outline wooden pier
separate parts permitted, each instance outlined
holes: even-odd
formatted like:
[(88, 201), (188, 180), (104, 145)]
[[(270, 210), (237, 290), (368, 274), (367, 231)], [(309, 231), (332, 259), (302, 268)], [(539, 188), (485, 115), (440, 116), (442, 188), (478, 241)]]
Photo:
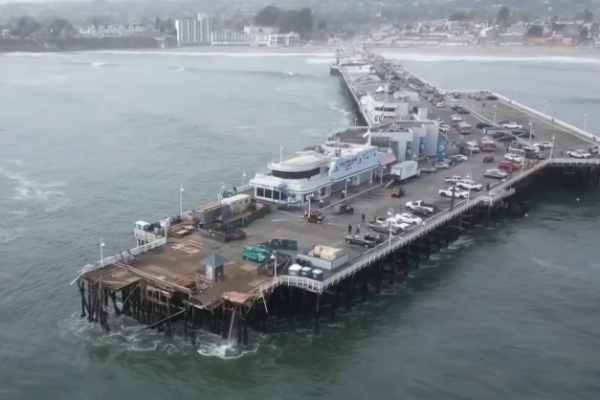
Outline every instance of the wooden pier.
[[(552, 121), (538, 121), (538, 141), (557, 140), (552, 159), (529, 163), (503, 181), (493, 181), (482, 176), (490, 164), (483, 164), (479, 156), (448, 170), (449, 175), (467, 175), (489, 187), (464, 201), (440, 198), (437, 190), (444, 186), (443, 172), (422, 177), (404, 185), (408, 195), (400, 200), (389, 197), (392, 190), (379, 182), (368, 183), (351, 189), (350, 196), (340, 201), (352, 203), (355, 215), (336, 215), (332, 206), (322, 208), (325, 224), (313, 224), (302, 221), (302, 211), (279, 210), (265, 203), (256, 202), (261, 214), (257, 219), (240, 218), (200, 229), (193, 227), (185, 212), (181, 224), (170, 228), (166, 236), (134, 228), (137, 246), (83, 267), (72, 284), (77, 284), (81, 306), (81, 316), (109, 331), (112, 313), (121, 318), (133, 318), (150, 329), (156, 329), (170, 336), (177, 330), (195, 344), (200, 328), (242, 344), (249, 343), (249, 330), (270, 331), (272, 320), (289, 320), (291, 326), (296, 318), (314, 317), (314, 330), (319, 331), (319, 321), (326, 309), (332, 318), (343, 299), (347, 307), (352, 307), (355, 292), (359, 292), (363, 301), (368, 295), (370, 281), (379, 291), (387, 280), (392, 283), (420, 265), (420, 261), (453, 242), (467, 229), (478, 223), (487, 225), (499, 214), (515, 209), (511, 204), (515, 194), (539, 177), (569, 171), (569, 178), (597, 188), (600, 182), (600, 158), (576, 159), (556, 156), (571, 148), (589, 148), (593, 143), (584, 139), (580, 133), (570, 134), (567, 128)], [(385, 215), (391, 209), (400, 212), (405, 202), (419, 199), (436, 204), (440, 212), (408, 231), (369, 250), (345, 244), (347, 226), (365, 222), (361, 214), (369, 221)], [(348, 263), (332, 271), (323, 270), (323, 280), (288, 275), (288, 269), (297, 253), (303, 253), (316, 244), (344, 249), (350, 258)], [(296, 242), (298, 249), (291, 251), (277, 250), (284, 258), (270, 274), (242, 256), (243, 246), (257, 246), (275, 239)], [(524, 123), (532, 117), (526, 112), (518, 113), (512, 105), (499, 100), (494, 110), (498, 119), (509, 119)], [(230, 241), (223, 240), (223, 225), (243, 229), (245, 237)], [(470, 117), (472, 125), (486, 117), (475, 111)], [(436, 110), (438, 116), (447, 117), (452, 111)], [(214, 269), (223, 273), (216, 277), (206, 271)]]

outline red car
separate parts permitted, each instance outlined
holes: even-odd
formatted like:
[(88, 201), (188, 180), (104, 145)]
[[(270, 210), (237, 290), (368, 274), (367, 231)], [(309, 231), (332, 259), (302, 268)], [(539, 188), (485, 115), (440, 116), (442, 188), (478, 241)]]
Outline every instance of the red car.
[(500, 131), (502, 132), (497, 132), (492, 135), (495, 139), (499, 139), (508, 135), (506, 132), (504, 132)]
[(508, 161), (502, 161), (498, 164), (498, 168), (503, 170), (510, 171), (517, 171), (521, 169), (522, 167), (521, 163), (516, 163)]

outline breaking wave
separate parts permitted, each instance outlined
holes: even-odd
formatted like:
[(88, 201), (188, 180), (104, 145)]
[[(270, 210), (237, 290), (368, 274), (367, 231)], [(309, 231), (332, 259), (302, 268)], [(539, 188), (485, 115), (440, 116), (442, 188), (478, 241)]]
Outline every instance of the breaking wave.
[(151, 55), (166, 56), (201, 57), (213, 56), (232, 57), (318, 57), (322, 57), (330, 59), (334, 53), (334, 49), (330, 52), (317, 53), (303, 52), (289, 52), (277, 50), (278, 51), (268, 52), (246, 51), (241, 50), (237, 52), (225, 51), (142, 51), (127, 51), (129, 50), (117, 51), (93, 51), (94, 54), (128, 55), (143, 56)]
[(28, 178), (23, 174), (10, 171), (0, 168), (0, 175), (7, 178), (15, 183), (14, 189), (14, 194), (13, 198), (16, 200), (38, 202), (44, 204), (45, 210), (49, 212), (57, 210), (67, 204), (69, 200), (64, 192), (56, 189), (65, 186), (65, 182), (54, 182), (42, 183)]

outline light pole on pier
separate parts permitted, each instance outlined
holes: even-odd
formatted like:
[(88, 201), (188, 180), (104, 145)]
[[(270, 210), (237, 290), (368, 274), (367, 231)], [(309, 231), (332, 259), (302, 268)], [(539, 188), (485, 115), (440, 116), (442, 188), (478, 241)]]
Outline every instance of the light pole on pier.
[(351, 182), (350, 178), (348, 178), (347, 180), (346, 178), (345, 185), (345, 191), (344, 189), (345, 194), (345, 198), (349, 197), (348, 196), (348, 183)]
[(587, 114), (585, 114), (583, 115), (584, 119), (583, 130), (585, 133), (587, 126)]
[(273, 260), (274, 266), (274, 279), (278, 278), (277, 277), (277, 253), (275, 252), (273, 252), (270, 258)]
[(245, 182), (246, 175), (245, 170), (242, 175), (242, 184), (241, 186), (243, 189)]
[(100, 244), (100, 254), (101, 258), (100, 259), (100, 263), (102, 263), (103, 258), (104, 260), (103, 253), (103, 248), (105, 247), (105, 243), (104, 243), (103, 239), (101, 239)]
[(308, 214), (310, 217), (311, 213), (311, 206), (312, 200), (314, 196), (314, 193), (310, 193), (310, 195), (308, 197)]
[(533, 124), (531, 121), (529, 124), (529, 139), (528, 141), (530, 145), (531, 143), (531, 139), (533, 135)]
[[(389, 230), (389, 234), (388, 245), (391, 246), (392, 238), (392, 226), (391, 221), (387, 221), (388, 223)], [(394, 212), (393, 208), (390, 208), (387, 214), (389, 218), (393, 217), (394, 213)]]
[(553, 154), (555, 138), (555, 136), (552, 136), (552, 139), (550, 153), (550, 157), (548, 158), (552, 158)]
[(180, 185), (179, 197), (180, 203), (180, 216), (184, 215), (183, 214), (183, 195), (184, 189), (183, 185)]
[(497, 110), (497, 106), (495, 103), (493, 107), (494, 108), (493, 121), (494, 125), (496, 122)]
[(546, 114), (547, 114), (548, 102), (549, 101), (545, 99), (544, 102), (544, 109), (543, 113)]

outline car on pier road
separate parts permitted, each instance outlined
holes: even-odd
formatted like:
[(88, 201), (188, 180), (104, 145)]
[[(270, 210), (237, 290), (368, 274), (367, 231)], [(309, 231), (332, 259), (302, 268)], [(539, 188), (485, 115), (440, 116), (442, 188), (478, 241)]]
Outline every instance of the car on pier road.
[(457, 155), (450, 156), (451, 159), (457, 162), (464, 162), (468, 161), (468, 157), (464, 155), (459, 155), (461, 154)]
[(552, 148), (552, 142), (547, 141), (545, 142), (541, 142), (532, 144), (532, 147), (536, 147), (540, 149), (541, 150), (547, 150)]
[(404, 223), (419, 225), (423, 223), (423, 222), (422, 218), (418, 217), (415, 216), (409, 213), (404, 213), (400, 214), (397, 214), (395, 219)]
[(364, 239), (372, 241), (376, 243), (376, 244), (380, 244), (388, 240), (389, 236), (390, 235), (386, 235), (379, 233), (369, 233), (365, 235), (364, 234)]
[(512, 121), (502, 124), (502, 127), (506, 129), (522, 129), (522, 125), (520, 125), (513, 121)]
[(515, 163), (510, 161), (502, 161), (498, 164), (498, 168), (502, 170), (509, 171), (517, 171), (521, 169), (523, 164), (519, 163)]
[(577, 149), (579, 150), (568, 151), (566, 152), (568, 156), (575, 158), (579, 158), (586, 159), (591, 157), (591, 154), (584, 151), (585, 150)]
[(416, 201), (406, 203), (405, 206), (408, 209), (412, 212), (415, 212), (415, 209), (420, 208), (426, 209), (429, 213), (433, 213), (438, 209), (434, 206), (426, 203), (422, 200), (414, 200)]
[(448, 126), (444, 126), (440, 125), (439, 130), (439, 132), (444, 133), (448, 133), (450, 131), (450, 127)]
[(504, 179), (508, 177), (508, 173), (500, 169), (488, 169), (490, 170), (486, 170), (483, 176), (487, 178), (498, 179)]
[(489, 128), (493, 127), (493, 125), (486, 123), (477, 123), (476, 126), (476, 128), (480, 129)]
[(347, 244), (357, 245), (362, 246), (366, 248), (371, 248), (376, 246), (377, 242), (366, 238), (364, 236), (358, 235), (350, 235), (345, 237), (345, 240)]
[(481, 191), (484, 187), (480, 184), (470, 183), (462, 181), (461, 182), (457, 182), (455, 186), (458, 188), (469, 191)]
[(435, 105), (437, 106), (435, 107), (442, 108), (446, 105), (445, 104), (444, 102), (437, 102)]
[(467, 109), (462, 107), (456, 111), (459, 114), (470, 114), (470, 111)]
[(473, 184), (475, 184), (475, 182), (469, 178), (464, 178), (460, 176), (453, 176), (451, 177), (445, 177), (444, 180), (446, 183), (451, 184), (455, 184), (461, 182)]
[(522, 156), (519, 156), (515, 154), (510, 153), (506, 153), (504, 157), (506, 160), (518, 163), (522, 163), (524, 159)]
[(439, 190), (439, 194), (443, 197), (448, 197), (452, 198), (453, 197), (459, 199), (465, 199), (470, 196), (468, 191), (459, 190), (454, 187), (452, 187), (445, 189), (441, 189)]

